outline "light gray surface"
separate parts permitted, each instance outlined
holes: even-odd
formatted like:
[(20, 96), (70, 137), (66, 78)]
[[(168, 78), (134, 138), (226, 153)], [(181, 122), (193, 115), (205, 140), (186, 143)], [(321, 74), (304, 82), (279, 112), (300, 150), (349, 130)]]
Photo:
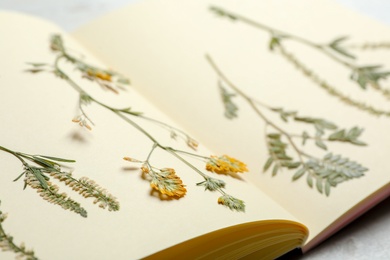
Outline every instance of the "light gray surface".
[[(297, 257), (299, 259), (314, 259), (318, 260), (333, 259), (390, 259), (390, 198), (354, 222), (346, 228), (304, 256)], [(66, 30), (70, 31), (87, 22), (103, 14), (120, 7), (140, 0), (66, 0), (61, 1), (47, 0), (0, 0), (0, 9), (6, 9), (19, 11), (43, 17), (56, 23)], [(365, 14), (384, 23), (390, 24), (390, 1), (386, 0), (336, 0), (348, 7)]]

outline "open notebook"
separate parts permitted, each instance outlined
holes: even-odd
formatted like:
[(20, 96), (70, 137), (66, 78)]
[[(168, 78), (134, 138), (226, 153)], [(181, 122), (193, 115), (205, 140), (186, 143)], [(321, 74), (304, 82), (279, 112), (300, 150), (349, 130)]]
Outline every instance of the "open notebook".
[(0, 163), (2, 170), (0, 185), (1, 214), (0, 245), (11, 252), (1, 252), (1, 259), (13, 259), (16, 254), (31, 255), (40, 259), (80, 259), (191, 258), (228, 258), (253, 257), (274, 258), (298, 247), (306, 252), (377, 203), (388, 196), (390, 176), (386, 164), (389, 139), (390, 114), (388, 82), (389, 29), (341, 8), (330, 1), (280, 1), (276, 2), (219, 0), (146, 0), (114, 12), (69, 34), (47, 21), (11, 12), (0, 12), (1, 49), (0, 92), (1, 123)]

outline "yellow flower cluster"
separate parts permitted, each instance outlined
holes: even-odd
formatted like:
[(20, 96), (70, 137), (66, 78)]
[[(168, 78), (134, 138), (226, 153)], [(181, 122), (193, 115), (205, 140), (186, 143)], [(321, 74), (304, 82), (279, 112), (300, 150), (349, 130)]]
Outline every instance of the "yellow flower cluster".
[(161, 172), (151, 171), (145, 167), (141, 167), (142, 171), (150, 175), (152, 179), (150, 185), (151, 187), (165, 195), (172, 197), (184, 197), (187, 191), (182, 181), (176, 174), (174, 169), (170, 168), (164, 168), (159, 171)]
[(230, 157), (226, 155), (223, 155), (218, 157), (216, 156), (211, 156), (207, 162), (206, 165), (206, 170), (212, 172), (218, 173), (219, 174), (223, 174), (240, 173), (247, 172), (248, 170), (245, 164), (242, 162), (234, 158)]
[(102, 71), (98, 71), (88, 70), (87, 71), (88, 76), (95, 78), (98, 78), (105, 81), (111, 81), (112, 77), (110, 74)]

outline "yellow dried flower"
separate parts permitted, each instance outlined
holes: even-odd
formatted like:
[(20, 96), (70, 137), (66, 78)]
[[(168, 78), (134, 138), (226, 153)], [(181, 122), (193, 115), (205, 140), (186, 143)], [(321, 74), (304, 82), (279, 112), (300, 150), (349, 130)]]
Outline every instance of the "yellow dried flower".
[(111, 75), (107, 73), (105, 73), (99, 72), (95, 74), (96, 77), (101, 79), (105, 81), (111, 81)]
[(184, 197), (187, 191), (182, 181), (176, 174), (174, 169), (170, 168), (165, 168), (160, 170), (160, 172), (151, 171), (150, 174), (152, 179), (150, 185), (153, 188), (157, 190), (163, 194), (172, 197)]
[(218, 198), (218, 204), (220, 204), (228, 207), (232, 210), (240, 211), (244, 212), (245, 210), (245, 202), (232, 196), (227, 194), (224, 195)]
[(191, 148), (195, 150), (198, 148), (199, 143), (195, 140), (191, 138), (187, 138), (187, 145)]
[(147, 165), (143, 165), (141, 168), (142, 173), (145, 174), (149, 174), (150, 171), (148, 166)]
[(123, 158), (123, 159), (130, 162), (141, 163), (142, 161), (136, 159), (131, 157), (126, 157), (128, 156), (124, 157)]
[(101, 79), (102, 80), (107, 81), (111, 81), (112, 77), (111, 75), (105, 72), (101, 71), (99, 71), (87, 70), (87, 72), (88, 76)]
[(248, 170), (245, 164), (242, 162), (234, 158), (225, 155), (217, 157), (218, 156), (211, 156), (207, 162), (206, 165), (206, 170), (212, 172), (214, 172), (220, 174), (240, 173), (247, 172)]
[(82, 127), (84, 127), (89, 130), (92, 130), (92, 128), (88, 123), (88, 122), (84, 116), (80, 115), (81, 116), (78, 116), (72, 119), (72, 122), (79, 124)]

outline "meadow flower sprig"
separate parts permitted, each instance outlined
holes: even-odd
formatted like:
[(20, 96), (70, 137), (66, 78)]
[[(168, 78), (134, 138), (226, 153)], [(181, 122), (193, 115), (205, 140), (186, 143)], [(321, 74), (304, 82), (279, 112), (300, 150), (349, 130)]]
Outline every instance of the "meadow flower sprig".
[[(364, 129), (356, 127), (349, 129), (341, 129), (332, 122), (324, 119), (312, 117), (303, 117), (299, 115), (297, 111), (291, 111), (280, 108), (274, 108), (247, 95), (229, 80), (208, 54), (206, 59), (219, 78), (218, 85), (219, 89), (224, 88), (220, 93), (222, 102), (234, 103), (234, 99), (223, 97), (228, 93), (230, 97), (240, 98), (246, 101), (255, 114), (266, 124), (265, 139), (269, 156), (263, 167), (264, 172), (272, 168), (272, 175), (274, 176), (283, 169), (288, 170), (295, 170), (292, 180), (297, 180), (306, 175), (306, 180), (309, 187), (313, 187), (314, 182), (318, 191), (329, 196), (331, 188), (345, 181), (363, 176), (368, 169), (342, 155), (335, 155), (330, 152), (325, 153), (323, 157), (319, 158), (304, 151), (303, 148), (306, 143), (312, 141), (321, 150), (328, 151), (327, 143), (337, 142), (340, 143), (348, 143), (353, 145), (362, 146), (367, 145), (359, 139)], [(313, 134), (309, 134), (306, 130), (299, 134), (292, 133), (276, 124), (268, 117), (263, 112), (263, 110), (278, 115), (284, 125), (292, 122), (311, 126)], [(225, 117), (232, 119), (238, 116), (238, 105), (225, 105)], [(234, 117), (228, 116), (233, 114), (226, 110), (234, 106)], [(300, 144), (295, 141), (300, 138)], [(235, 166), (240, 168), (240, 163)], [(295, 156), (290, 155), (291, 151)]]
[[(12, 236), (6, 233), (3, 227), (3, 223), (7, 217), (7, 213), (3, 213), (0, 209), (0, 249), (5, 252), (6, 251), (12, 252), (16, 254), (16, 258), (18, 259), (33, 260), (37, 260), (39, 259), (35, 256), (34, 251), (26, 249), (24, 243), (17, 245), (15, 243)], [(1, 200), (0, 203), (1, 205)]]
[[(386, 70), (380, 65), (357, 65), (355, 61), (357, 60), (356, 55), (351, 53), (348, 46), (345, 43), (348, 37), (342, 36), (322, 44), (313, 42), (307, 39), (276, 29), (243, 16), (231, 12), (219, 7), (211, 6), (210, 10), (220, 16), (225, 17), (233, 21), (238, 21), (263, 31), (267, 32), (270, 36), (270, 40), (268, 45), (270, 50), (278, 53), (297, 68), (303, 75), (307, 77), (313, 82), (332, 96), (336, 97), (344, 103), (374, 115), (390, 117), (390, 111), (381, 109), (353, 99), (339, 91), (336, 87), (329, 83), (292, 53), (288, 51), (283, 43), (286, 41), (294, 41), (314, 49), (323, 54), (335, 62), (345, 67), (350, 70), (350, 79), (355, 82), (361, 89), (366, 90), (369, 86), (386, 98), (390, 100), (390, 90), (382, 86), (381, 82), (387, 79), (390, 75), (390, 71)], [(382, 44), (367, 44), (364, 48), (384, 48), (389, 45), (384, 43)]]
[(58, 205), (64, 209), (72, 211), (83, 217), (87, 217), (87, 212), (79, 203), (72, 199), (65, 193), (61, 193), (58, 186), (50, 181), (50, 177), (53, 177), (81, 195), (86, 198), (94, 198), (94, 204), (98, 203), (101, 208), (106, 208), (110, 211), (115, 211), (119, 210), (119, 203), (117, 199), (91, 180), (85, 177), (78, 179), (74, 178), (70, 172), (63, 171), (61, 168), (63, 163), (72, 163), (76, 161), (72, 160), (41, 155), (32, 155), (14, 151), (4, 147), (0, 146), (0, 150), (10, 154), (20, 160), (23, 166), (23, 172), (13, 181), (17, 181), (24, 176), (24, 188), (29, 187), (33, 189), (45, 200), (53, 204)]
[(62, 37), (56, 34), (51, 36), (51, 49), (55, 52), (60, 54), (62, 58), (66, 59), (70, 63), (74, 64), (76, 70), (80, 71), (83, 77), (96, 83), (104, 89), (117, 93), (119, 89), (123, 89), (123, 87), (130, 84), (129, 79), (114, 71), (100, 68), (96, 67), (84, 62), (84, 61), (73, 56), (69, 54), (65, 47), (63, 43)]
[[(202, 160), (206, 164), (205, 169), (210, 172), (221, 174), (229, 174), (242, 173), (248, 171), (245, 164), (235, 159), (225, 155), (220, 157), (214, 156), (207, 157), (193, 153), (174, 149), (175, 148), (161, 146), (157, 143), (155, 143), (146, 160), (143, 161), (128, 157), (124, 157), (124, 160), (140, 164), (140, 166), (142, 173), (150, 182), (150, 186), (154, 189), (158, 191), (163, 195), (173, 198), (179, 198), (184, 197), (187, 191), (184, 184), (176, 174), (175, 170), (171, 168), (158, 168), (153, 166), (150, 162), (151, 156), (154, 150), (158, 147), (170, 153), (194, 171), (198, 173), (204, 180), (201, 182), (197, 183), (197, 186), (203, 186), (205, 190), (214, 191), (218, 191), (222, 196), (218, 198), (218, 203), (227, 206), (232, 210), (241, 211), (245, 211), (245, 205), (244, 201), (238, 199), (226, 193), (224, 190), (226, 183), (222, 180), (210, 177), (184, 158), (183, 155)], [(233, 198), (230, 200), (225, 200), (221, 201), (221, 199), (226, 197)]]
[[(106, 84), (111, 83), (110, 91), (114, 89), (113, 85), (124, 84), (130, 82), (122, 76), (112, 71), (97, 68), (69, 55), (61, 38), (59, 35), (54, 35), (51, 39), (51, 48), (57, 56), (53, 65), (38, 63), (29, 63), (33, 67), (27, 71), (36, 73), (44, 71), (52, 73), (61, 79), (65, 80), (79, 95), (78, 105), (79, 113), (72, 121), (87, 129), (91, 130), (94, 123), (91, 118), (87, 113), (85, 107), (92, 103), (110, 111), (149, 139), (153, 145), (148, 155), (146, 160), (142, 161), (126, 157), (123, 159), (141, 164), (141, 171), (143, 175), (150, 183), (151, 188), (164, 196), (175, 198), (179, 198), (184, 197), (187, 191), (181, 179), (173, 168), (169, 167), (159, 167), (152, 165), (151, 160), (152, 156), (157, 148), (169, 153), (201, 176), (205, 180), (197, 185), (204, 186), (206, 190), (215, 191), (219, 191), (222, 195), (232, 199), (218, 200), (218, 203), (226, 206), (233, 210), (244, 211), (245, 207), (244, 202), (224, 192), (225, 184), (222, 180), (215, 179), (208, 176), (182, 156), (187, 156), (198, 159), (200, 158), (205, 161), (209, 161), (214, 163), (213, 172), (219, 173), (230, 174), (247, 171), (246, 166), (241, 162), (228, 156), (216, 157), (205, 157), (197, 154), (176, 149), (162, 144), (148, 131), (135, 121), (135, 119), (142, 119), (157, 125), (168, 131), (171, 138), (175, 139), (179, 138), (183, 139), (189, 148), (196, 150), (198, 143), (195, 139), (183, 131), (164, 122), (145, 116), (142, 112), (134, 111), (131, 107), (121, 108), (117, 108), (104, 103), (98, 100), (85, 91), (80, 84), (67, 73), (62, 67), (62, 62), (69, 62), (75, 65), (75, 69), (81, 73), (82, 78), (87, 78), (101, 84), (103, 80)], [(101, 205), (110, 207), (109, 203), (96, 200)], [(70, 178), (65, 178), (60, 176), (59, 179), (68, 182)], [(79, 185), (72, 184), (72, 188)], [(80, 194), (85, 195), (80, 190)], [(219, 170), (215, 170), (219, 166)]]

